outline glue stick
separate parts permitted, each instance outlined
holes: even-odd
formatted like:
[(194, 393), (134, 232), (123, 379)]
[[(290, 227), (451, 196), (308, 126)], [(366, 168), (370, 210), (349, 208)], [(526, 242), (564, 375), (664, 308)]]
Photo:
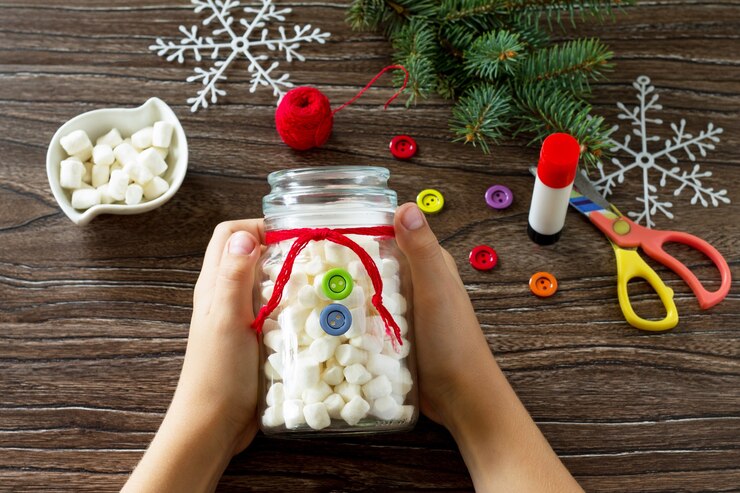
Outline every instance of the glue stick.
[(580, 146), (575, 138), (565, 133), (555, 133), (548, 136), (542, 144), (528, 220), (528, 235), (535, 242), (541, 245), (549, 245), (558, 241), (563, 228), (571, 191), (575, 177), (580, 151)]

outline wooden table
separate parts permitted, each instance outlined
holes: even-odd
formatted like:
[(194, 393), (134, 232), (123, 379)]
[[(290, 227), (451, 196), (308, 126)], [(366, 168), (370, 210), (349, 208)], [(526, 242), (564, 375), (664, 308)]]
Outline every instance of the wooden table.
[[(569, 213), (564, 238), (553, 247), (537, 247), (524, 233), (532, 183), (526, 167), (536, 162), (537, 150), (512, 141), (496, 147), (490, 156), (448, 140), (449, 104), (432, 98), (407, 111), (398, 103), (383, 113), (381, 103), (393, 93), (387, 77), (362, 100), (337, 115), (334, 134), (323, 149), (296, 154), (280, 142), (273, 126), (274, 101), (267, 89), (250, 94), (244, 64), (228, 72), (227, 95), (214, 107), (192, 114), (185, 101), (197, 88), (184, 82), (195, 64), (168, 64), (147, 49), (156, 36), (178, 37), (177, 26), (198, 20), (187, 1), (0, 1), (0, 402), (0, 491), (114, 491), (121, 486), (154, 434), (172, 395), (184, 354), (194, 284), (212, 228), (222, 220), (260, 216), (267, 173), (281, 168), (333, 164), (387, 165), (401, 201), (413, 200), (420, 188), (442, 189), (448, 202), (443, 213), (430, 219), (443, 245), (454, 255), (493, 352), (522, 399), (570, 470), (588, 491), (740, 491), (740, 306), (737, 280), (725, 302), (703, 313), (686, 285), (661, 266), (658, 271), (675, 291), (682, 322), (668, 334), (648, 334), (627, 326), (617, 305), (614, 254), (601, 234), (574, 211)], [(616, 101), (634, 104), (633, 79), (644, 73), (657, 85), (666, 122), (686, 117), (689, 130), (700, 131), (710, 120), (725, 129), (720, 145), (699, 162), (715, 174), (706, 181), (727, 188), (733, 203), (716, 208), (690, 207), (688, 195), (674, 199), (675, 221), (659, 218), (659, 226), (689, 231), (709, 240), (729, 259), (735, 279), (740, 279), (740, 81), (740, 10), (734, 2), (667, 0), (628, 8), (612, 23), (588, 24), (579, 31), (582, 36), (597, 35), (613, 47), (618, 67), (607, 82), (596, 84), (593, 101), (598, 112), (629, 131), (625, 122), (617, 119)], [(76, 114), (101, 107), (138, 105), (151, 96), (161, 97), (174, 107), (187, 132), (191, 159), (188, 174), (177, 196), (160, 210), (137, 216), (102, 216), (81, 229), (60, 212), (49, 190), (44, 167), (46, 147), (57, 127)], [(220, 485), (221, 490), (469, 490), (472, 484), (457, 449), (446, 430), (425, 419), (409, 434), (329, 440), (278, 441), (259, 436), (248, 450), (233, 460)], [(296, 3), (288, 21), (312, 23), (333, 34), (326, 46), (305, 45), (306, 62), (289, 65), (292, 81), (321, 88), (335, 105), (348, 99), (391, 58), (389, 45), (380, 35), (352, 32), (344, 22), (346, 4), (309, 1)], [(501, 264), (489, 273), (476, 272), (467, 264), (468, 251), (479, 242), (495, 246)], [(404, 132), (416, 137), (421, 150), (411, 162), (394, 161), (387, 150), (390, 137)], [(550, 270), (561, 281), (558, 295), (537, 300), (526, 285), (536, 270)], [(512, 207), (498, 213), (484, 206), (483, 191), (494, 182), (508, 185), (517, 197)], [(639, 181), (633, 180), (621, 186), (612, 199), (626, 209), (635, 208)], [(714, 288), (718, 278), (702, 256), (679, 254)], [(657, 316), (656, 301), (639, 284), (633, 293), (638, 311)], [(667, 137), (667, 123), (655, 132)]]

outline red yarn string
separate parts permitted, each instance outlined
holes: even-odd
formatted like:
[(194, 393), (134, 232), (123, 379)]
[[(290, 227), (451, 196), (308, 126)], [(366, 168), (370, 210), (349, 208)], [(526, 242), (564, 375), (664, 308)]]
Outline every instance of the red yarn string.
[(345, 235), (350, 234), (385, 237), (394, 237), (395, 233), (392, 226), (376, 226), (372, 227), (344, 228), (333, 229), (327, 228), (303, 228), (266, 232), (266, 244), (272, 244), (289, 239), (296, 238), (285, 258), (282, 268), (276, 279), (272, 295), (268, 302), (263, 306), (252, 324), (252, 328), (261, 333), (265, 319), (279, 306), (285, 286), (289, 281), (296, 258), (310, 241), (328, 240), (351, 249), (359, 257), (371, 280), (375, 292), (371, 301), (384, 323), (387, 335), (402, 345), (400, 329), (391, 314), (383, 304), (382, 299), (382, 279), (375, 263), (370, 255), (359, 245)]
[(387, 109), (390, 103), (397, 98), (406, 87), (409, 77), (408, 71), (401, 65), (391, 65), (384, 68), (372, 79), (368, 83), (361, 91), (351, 99), (331, 112), (333, 116), (336, 113), (357, 100), (387, 71), (397, 69), (402, 70), (405, 74), (404, 82), (401, 87), (384, 105), (384, 109)]

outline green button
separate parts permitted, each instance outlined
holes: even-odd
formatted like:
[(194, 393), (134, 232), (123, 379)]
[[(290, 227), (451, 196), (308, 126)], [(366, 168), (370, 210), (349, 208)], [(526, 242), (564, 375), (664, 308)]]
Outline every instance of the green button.
[(336, 300), (340, 300), (346, 298), (351, 292), (353, 288), (353, 283), (352, 278), (346, 270), (339, 268), (330, 269), (323, 277), (322, 286), (324, 293), (329, 299)]

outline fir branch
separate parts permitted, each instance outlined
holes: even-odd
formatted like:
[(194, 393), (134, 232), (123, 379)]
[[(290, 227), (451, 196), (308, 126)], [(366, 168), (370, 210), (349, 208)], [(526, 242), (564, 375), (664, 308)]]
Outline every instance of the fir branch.
[(480, 146), (484, 153), (489, 153), (489, 141), (496, 144), (503, 135), (503, 130), (510, 126), (511, 93), (506, 86), (497, 87), (486, 83), (473, 87), (463, 95), (453, 109), (452, 118), (450, 122), (450, 128), (457, 137), (453, 140), (473, 144), (473, 146)]
[(612, 14), (613, 9), (627, 3), (633, 3), (635, 0), (443, 0), (440, 7), (440, 18), (442, 22), (452, 22), (461, 21), (471, 23), (480, 22), (481, 18), (489, 17), (493, 14), (504, 15), (514, 13), (524, 13), (537, 16), (542, 13), (546, 14), (549, 20), (553, 14), (559, 23), (563, 13), (567, 13), (572, 21), (578, 11), (583, 18), (586, 14), (602, 19)]
[(605, 125), (603, 117), (591, 115), (591, 106), (569, 93), (550, 84), (536, 83), (525, 86), (516, 92), (514, 99), (517, 111), (515, 119), (519, 125), (514, 135), (525, 133), (533, 136), (530, 144), (539, 143), (548, 135), (555, 132), (567, 132), (579, 141), (582, 150), (581, 157), (586, 166), (596, 165), (612, 145), (609, 141), (609, 136), (614, 129)]
[(578, 96), (589, 92), (589, 79), (597, 80), (604, 77), (604, 72), (612, 69), (613, 65), (607, 62), (612, 58), (613, 54), (607, 47), (596, 39), (579, 39), (537, 50), (528, 57), (521, 66), (519, 75), (525, 83), (537, 81), (554, 81), (561, 87), (571, 91)]
[(492, 82), (502, 74), (514, 74), (520, 63), (526, 56), (523, 45), (520, 41), (518, 34), (503, 30), (499, 30), (480, 36), (465, 53), (465, 68), (468, 73)]
[[(409, 80), (407, 88), (410, 94), (407, 103), (407, 107), (420, 98), (426, 98), (436, 87), (438, 82), (434, 59), (438, 49), (436, 36), (431, 24), (424, 17), (418, 17), (413, 19), (393, 37), (392, 42), (395, 51), (394, 63), (403, 65), (409, 73)], [(404, 78), (402, 74), (395, 74), (393, 83), (400, 87)]]
[(386, 35), (390, 37), (394, 35), (408, 23), (412, 18), (432, 16), (436, 13), (436, 0), (356, 0), (349, 8), (346, 19), (354, 30), (378, 30), (382, 28)]

